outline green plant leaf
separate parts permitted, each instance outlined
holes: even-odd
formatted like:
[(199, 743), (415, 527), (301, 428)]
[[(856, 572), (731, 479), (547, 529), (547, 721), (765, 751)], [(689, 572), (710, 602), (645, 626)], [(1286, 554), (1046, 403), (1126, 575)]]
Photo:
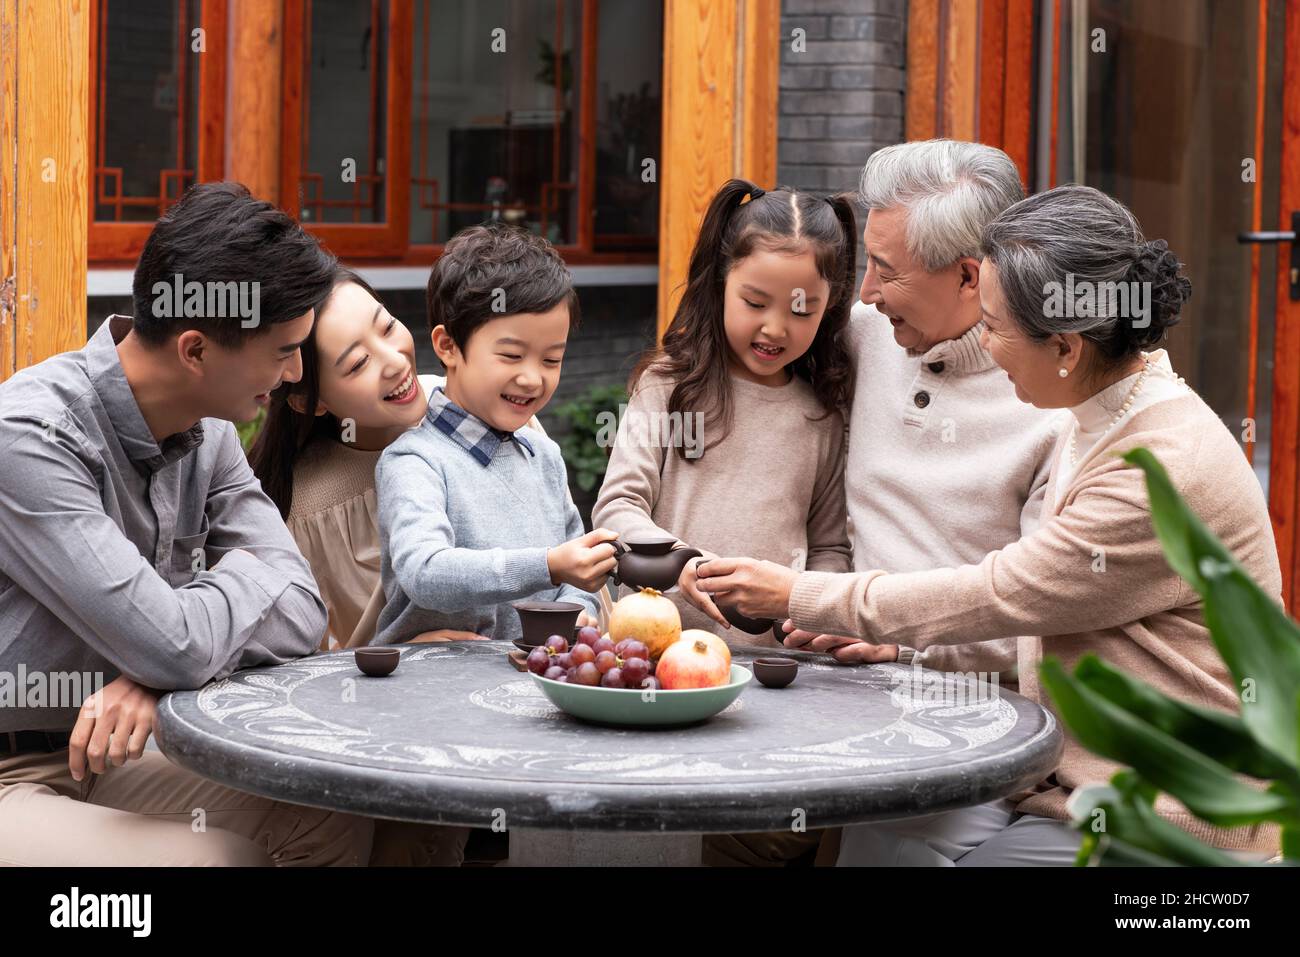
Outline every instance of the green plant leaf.
[(1260, 744), (1294, 766), (1300, 758), (1300, 723), (1295, 690), (1300, 687), (1300, 630), (1242, 569), (1235, 567), (1228, 571), (1208, 577), (1204, 594), (1204, 615), (1213, 639), (1237, 685), (1243, 720)]
[(1286, 778), (1300, 787), (1300, 775), (1297, 770), (1257, 743), (1240, 717), (1170, 698), (1152, 687), (1112, 667), (1091, 653), (1082, 657), (1075, 670), (1075, 678), (1119, 707), (1145, 721), (1166, 734), (1196, 749), (1231, 770), (1262, 779)]
[(1268, 820), (1300, 822), (1300, 808), (1280, 795), (1252, 788), (1240, 781), (1227, 768), (1116, 705), (1065, 672), (1056, 658), (1047, 658), (1040, 667), (1041, 679), (1059, 713), (1077, 739), (1092, 752), (1132, 767), (1152, 785), (1173, 795), (1198, 817), (1224, 828)]
[(1148, 450), (1139, 448), (1126, 453), (1124, 459), (1144, 470), (1151, 504), (1153, 525), (1172, 567), (1191, 583), (1204, 600), (1205, 619), (1215, 645), (1241, 693), (1249, 686), (1253, 701), (1242, 701), (1242, 718), (1257, 742), (1293, 767), (1300, 759), (1300, 734), (1295, 689), (1300, 688), (1300, 629), (1277, 603), (1262, 591), (1221, 543), (1188, 508), (1171, 483), (1165, 470)]
[(1079, 789), (1071, 796), (1070, 808), (1075, 825), (1088, 837), (1096, 837), (1095, 841), (1086, 840), (1080, 856), (1087, 850), (1086, 862), (1114, 866), (1240, 866), (1241, 861), (1205, 843), (1157, 814), (1150, 800), (1141, 792), (1149, 786), (1130, 770), (1122, 770), (1113, 776), (1109, 785), (1095, 785)]

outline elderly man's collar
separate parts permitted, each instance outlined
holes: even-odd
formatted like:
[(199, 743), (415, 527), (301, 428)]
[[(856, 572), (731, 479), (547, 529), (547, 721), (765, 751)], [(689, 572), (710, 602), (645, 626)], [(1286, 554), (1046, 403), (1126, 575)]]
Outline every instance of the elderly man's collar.
[(956, 339), (946, 340), (936, 344), (924, 352), (919, 352), (910, 348), (906, 350), (909, 358), (918, 358), (927, 365), (943, 364), (945, 370), (961, 374), (967, 374), (986, 370), (993, 367), (995, 363), (991, 356), (982, 346), (980, 340), (986, 324), (981, 320)]

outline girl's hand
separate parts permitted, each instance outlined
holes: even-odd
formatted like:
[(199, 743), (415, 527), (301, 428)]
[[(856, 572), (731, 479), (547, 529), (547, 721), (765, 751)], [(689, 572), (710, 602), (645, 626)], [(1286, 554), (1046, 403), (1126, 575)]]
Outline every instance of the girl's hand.
[(772, 562), (743, 558), (720, 558), (707, 561), (697, 566), (700, 590), (711, 595), (726, 593), (726, 603), (735, 607), (745, 616), (758, 618), (786, 618), (789, 614), (789, 599), (797, 574), (793, 569)]
[(406, 643), (420, 643), (443, 642), (466, 640), (488, 640), (486, 636), (470, 632), (451, 629), (440, 629), (421, 633)]
[(707, 552), (700, 558), (693, 558), (685, 565), (677, 583), (683, 594), (691, 604), (707, 615), (725, 629), (730, 629), (731, 625), (722, 614), (712, 599), (699, 588), (697, 569), (699, 563), (719, 557)]
[(580, 613), (576, 621), (576, 627), (592, 627), (600, 629), (599, 620), (584, 612)]

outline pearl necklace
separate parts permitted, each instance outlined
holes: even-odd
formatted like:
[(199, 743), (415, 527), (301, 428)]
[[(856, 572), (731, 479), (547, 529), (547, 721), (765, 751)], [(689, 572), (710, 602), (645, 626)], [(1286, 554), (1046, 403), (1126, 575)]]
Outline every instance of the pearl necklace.
[[(1111, 429), (1128, 413), (1137, 397), (1141, 391), (1145, 380), (1152, 367), (1147, 355), (1143, 354), (1143, 366), (1119, 410), (1104, 429), (1103, 434)], [(1078, 422), (1076, 418), (1072, 424), (1068, 448), (1072, 468), (1078, 464), (1076, 444), (1076, 437), (1078, 430)]]

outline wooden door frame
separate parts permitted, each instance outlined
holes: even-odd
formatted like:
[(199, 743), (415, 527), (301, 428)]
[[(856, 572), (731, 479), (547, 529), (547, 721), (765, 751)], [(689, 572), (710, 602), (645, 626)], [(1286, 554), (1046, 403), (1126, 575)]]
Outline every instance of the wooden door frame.
[[(1269, 504), (1284, 579), (1283, 598), (1288, 609), (1292, 608), (1297, 583), (1300, 579), (1300, 551), (1297, 547), (1297, 517), (1300, 513), (1300, 485), (1297, 481), (1297, 467), (1300, 456), (1300, 302), (1290, 299), (1290, 248), (1285, 244), (1278, 246), (1276, 282), (1276, 313), (1270, 453)], [(1300, 3), (1291, 0), (1285, 7), (1283, 83), (1281, 129), (1282, 140), (1279, 166), (1280, 190), (1276, 229), (1291, 230), (1291, 210), (1300, 210)]]
[(687, 278), (687, 266), (702, 217), (715, 192), (731, 177), (741, 177), (768, 189), (776, 185), (777, 109), (780, 40), (780, 0), (664, 0), (664, 62), (661, 154), (658, 171), (660, 185), (659, 234), (658, 333), (661, 337), (671, 319)]
[(944, 137), (976, 141), (1003, 149), (1014, 161), (1027, 188), (1032, 181), (1035, 73), (1035, 0), (909, 0), (906, 75), (905, 136), (910, 141)]
[(51, 3), (40, 0), (0, 0), (0, 381), (15, 371), (85, 343), (89, 154), (87, 138), (89, 25), (88, 1)]

